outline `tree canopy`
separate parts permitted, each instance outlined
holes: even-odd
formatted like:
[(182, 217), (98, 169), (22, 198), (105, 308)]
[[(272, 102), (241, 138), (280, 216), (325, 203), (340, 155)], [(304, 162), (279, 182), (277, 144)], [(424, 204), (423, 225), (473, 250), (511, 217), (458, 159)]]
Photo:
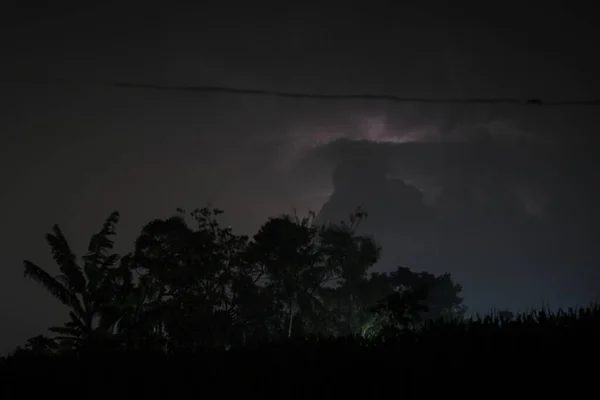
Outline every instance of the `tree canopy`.
[(271, 218), (263, 224), (252, 238), (234, 233), (233, 228), (220, 226), (219, 217), (222, 211), (214, 208), (201, 208), (190, 212), (180, 209), (170, 218), (153, 220), (144, 226), (130, 253), (120, 256), (111, 252), (120, 214), (113, 212), (89, 242), (87, 252), (79, 262), (58, 225), (45, 237), (61, 273), (54, 277), (30, 261), (24, 261), (25, 276), (37, 281), (69, 309), (69, 320), (61, 326), (48, 328), (56, 336), (49, 338), (43, 335), (30, 339), (25, 348), (37, 352), (52, 352), (108, 344), (123, 348), (147, 348), (171, 352), (195, 350), (203, 348), (242, 346), (294, 337), (323, 336), (337, 337), (348, 336), (374, 337), (390, 331), (415, 330), (426, 320), (461, 317), (464, 311), (460, 295), (461, 287), (453, 282), (449, 273), (438, 276), (401, 267), (390, 273), (371, 272), (383, 251), (371, 237), (357, 234), (357, 227), (367, 214), (359, 208), (345, 223), (318, 225), (313, 213), (302, 219), (296, 215), (284, 215)]

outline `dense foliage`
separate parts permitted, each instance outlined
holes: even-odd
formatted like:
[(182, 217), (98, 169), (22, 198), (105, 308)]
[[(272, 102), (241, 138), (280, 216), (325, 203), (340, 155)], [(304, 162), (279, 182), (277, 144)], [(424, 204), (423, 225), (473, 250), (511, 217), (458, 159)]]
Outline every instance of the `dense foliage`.
[(139, 398), (170, 398), (194, 393), (285, 398), (387, 397), (393, 394), (405, 398), (428, 398), (454, 395), (478, 398), (492, 390), (496, 396), (525, 397), (562, 393), (581, 398), (588, 387), (589, 364), (599, 355), (600, 309), (596, 307), (553, 313), (542, 311), (516, 316), (507, 311), (480, 318), (465, 318), (460, 293), (461, 289), (448, 274), (438, 276), (401, 267), (389, 274), (371, 272), (381, 250), (371, 238), (357, 234), (357, 226), (366, 215), (360, 210), (346, 223), (317, 226), (310, 217), (282, 216), (268, 220), (251, 239), (218, 224), (219, 210), (205, 208), (148, 223), (137, 238), (133, 251), (121, 257), (112, 252), (118, 214), (113, 212), (90, 242), (80, 264), (58, 226), (45, 236), (61, 273), (55, 277), (29, 261), (25, 261), (25, 275), (37, 281), (70, 310), (67, 323), (49, 328), (55, 337), (41, 335), (30, 339), (11, 356), (0, 360), (1, 389), (5, 398), (21, 398), (42, 388), (56, 394), (98, 399), (122, 394)]
[(357, 234), (357, 227), (367, 214), (359, 209), (345, 223), (316, 225), (312, 214), (305, 218), (286, 215), (269, 219), (251, 239), (219, 224), (220, 209), (202, 208), (188, 214), (181, 209), (171, 218), (151, 221), (142, 230), (131, 253), (121, 256), (113, 253), (113, 239), (119, 216), (116, 211), (108, 217), (100, 231), (91, 238), (87, 252), (79, 264), (59, 226), (45, 236), (62, 274), (54, 277), (30, 261), (25, 261), (25, 275), (39, 282), (55, 297), (69, 308), (69, 322), (49, 329), (56, 337), (39, 336), (29, 340), (25, 347), (30, 351), (51, 353), (98, 346), (127, 349), (151, 349), (169, 352), (191, 351), (203, 348), (241, 346), (316, 335), (326, 337), (359, 336), (369, 338), (402, 329), (419, 329), (425, 321), (460, 317), (464, 311), (460, 296), (461, 287), (453, 282), (448, 274), (438, 276), (401, 267), (389, 274), (369, 272), (378, 260), (381, 250), (371, 237)]

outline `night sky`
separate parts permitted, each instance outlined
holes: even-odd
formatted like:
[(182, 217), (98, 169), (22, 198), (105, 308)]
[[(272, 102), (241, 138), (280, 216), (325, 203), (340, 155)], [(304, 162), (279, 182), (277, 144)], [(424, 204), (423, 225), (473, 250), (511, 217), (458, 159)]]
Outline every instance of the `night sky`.
[[(465, 302), (473, 312), (486, 312), (492, 307), (524, 310), (544, 304), (567, 307), (600, 299), (599, 252), (595, 250), (600, 220), (600, 196), (597, 185), (600, 106), (545, 106), (505, 104), (429, 104), (358, 100), (321, 100), (116, 88), (104, 83), (116, 81), (170, 85), (218, 85), (269, 90), (340, 94), (359, 93), (431, 98), (537, 98), (547, 101), (590, 100), (600, 98), (599, 62), (593, 10), (548, 1), (530, 9), (504, 2), (448, 7), (435, 2), (419, 2), (420, 6), (383, 7), (367, 1), (362, 7), (295, 4), (239, 7), (236, 3), (201, 7), (166, 5), (161, 9), (107, 1), (98, 6), (52, 2), (52, 9), (29, 2), (19, 7), (4, 5), (0, 11), (2, 62), (0, 66), (0, 183), (1, 234), (0, 257), (0, 351), (8, 350), (63, 319), (66, 310), (37, 284), (23, 278), (22, 259), (29, 259), (55, 273), (43, 235), (57, 222), (81, 256), (89, 238), (113, 209), (122, 212), (117, 250), (127, 252), (144, 222), (172, 214), (176, 207), (193, 208), (211, 203), (226, 211), (226, 222), (251, 235), (266, 218), (294, 209), (318, 211), (320, 220), (339, 220), (362, 204), (371, 215), (362, 227), (383, 245), (383, 258), (377, 270), (390, 270), (398, 265), (435, 273), (450, 272), (464, 287)], [(43, 83), (58, 79), (71, 79), (75, 84)]]

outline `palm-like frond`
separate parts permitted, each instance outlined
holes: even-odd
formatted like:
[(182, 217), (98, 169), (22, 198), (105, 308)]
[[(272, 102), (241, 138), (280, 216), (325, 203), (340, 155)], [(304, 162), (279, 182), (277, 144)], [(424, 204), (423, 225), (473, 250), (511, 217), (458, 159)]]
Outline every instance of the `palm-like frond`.
[(63, 349), (71, 349), (75, 348), (81, 343), (81, 339), (76, 337), (70, 336), (57, 336), (53, 338), (59, 342), (59, 346)]
[(72, 327), (77, 329), (83, 332), (91, 330), (91, 326), (86, 325), (86, 324), (83, 317), (86, 317), (83, 315), (81, 316), (76, 313), (70, 310), (69, 315), (71, 320), (65, 324), (65, 326)]
[(74, 294), (73, 295), (72, 303), (71, 305), (74, 315), (76, 315), (80, 320), (84, 320), (86, 315), (88, 311), (80, 299)]
[(38, 266), (27, 260), (24, 260), (24, 276), (33, 280), (41, 284), (55, 297), (64, 304), (71, 308), (73, 304), (73, 297), (69, 290), (64, 286), (60, 282)]
[(103, 330), (112, 331), (117, 326), (119, 322), (127, 311), (124, 307), (120, 307), (117, 305), (110, 305), (104, 307), (101, 311), (98, 327)]
[[(60, 335), (57, 339), (74, 344), (78, 341), (85, 339), (94, 332), (94, 318), (100, 314), (101, 321), (103, 311), (114, 302), (118, 306), (118, 296), (119, 292), (115, 286), (121, 284), (129, 290), (133, 284), (130, 270), (130, 257), (122, 261), (118, 268), (114, 268), (119, 262), (120, 256), (109, 253), (113, 246), (113, 242), (109, 236), (115, 234), (115, 225), (118, 221), (119, 213), (113, 212), (106, 220), (101, 230), (92, 237), (89, 243), (88, 252), (84, 258), (85, 263), (83, 269), (77, 264), (75, 255), (71, 250), (65, 237), (59, 227), (55, 225), (51, 233), (46, 234), (46, 240), (50, 246), (53, 258), (59, 266), (62, 273), (57, 277), (52, 277), (44, 270), (29, 261), (24, 261), (26, 276), (42, 284), (51, 294), (71, 309), (69, 313), (70, 321), (59, 327), (53, 327), (48, 330)], [(108, 325), (114, 325), (118, 318), (107, 315), (104, 324), (112, 320)], [(117, 311), (122, 311), (120, 306)]]
[(115, 235), (116, 231), (116, 225), (119, 220), (119, 213), (114, 210), (105, 221), (102, 228), (98, 233), (94, 234), (90, 240), (88, 247), (88, 253), (83, 257), (86, 263), (98, 266), (102, 265), (108, 256), (108, 251), (114, 247), (114, 241), (109, 237)]
[(118, 267), (114, 270), (114, 276), (120, 284), (125, 291), (125, 292), (129, 292), (133, 287), (133, 276), (132, 269), (135, 268), (131, 254), (129, 254), (121, 258), (120, 258)]
[(107, 269), (115, 266), (119, 261), (121, 257), (117, 254), (110, 254), (110, 255), (106, 257), (101, 266), (102, 269)]
[(112, 289), (107, 291), (107, 287), (112, 286), (112, 280), (107, 271), (117, 263), (119, 256), (115, 254), (110, 254), (110, 251), (113, 247), (114, 243), (109, 237), (115, 234), (115, 227), (119, 219), (119, 213), (114, 211), (105, 221), (100, 231), (93, 235), (89, 241), (87, 254), (83, 257), (85, 262), (84, 266), (84, 270), (87, 281), (86, 293), (88, 293), (88, 308), (94, 312), (99, 310), (100, 303), (102, 303), (112, 296)]
[(82, 293), (85, 289), (85, 284), (86, 282), (81, 269), (77, 264), (75, 254), (71, 251), (70, 247), (59, 226), (58, 225), (54, 225), (51, 233), (46, 234), (46, 240), (49, 245), (50, 246), (53, 258), (60, 268), (61, 272), (67, 277), (70, 286), (77, 292)]
[(82, 332), (78, 329), (73, 327), (68, 327), (65, 326), (61, 327), (51, 327), (47, 329), (52, 333), (56, 333), (63, 336), (64, 338), (65, 336), (72, 337), (80, 337)]

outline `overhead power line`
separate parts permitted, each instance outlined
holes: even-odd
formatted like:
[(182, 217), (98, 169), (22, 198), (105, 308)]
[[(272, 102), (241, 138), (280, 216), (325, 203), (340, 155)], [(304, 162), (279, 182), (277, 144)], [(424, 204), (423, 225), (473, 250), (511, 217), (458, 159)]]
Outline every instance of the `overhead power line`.
[[(513, 104), (545, 106), (591, 106), (600, 105), (600, 99), (586, 100), (544, 101), (538, 98), (525, 99), (519, 98), (442, 98), (420, 97), (403, 97), (394, 95), (378, 94), (325, 94), (302, 92), (293, 92), (240, 88), (221, 86), (193, 85), (189, 86), (126, 82), (93, 82), (93, 84), (110, 87), (133, 89), (142, 89), (160, 91), (185, 92), (253, 95), (274, 97), (321, 100), (371, 100), (388, 101), (400, 103), (463, 104)], [(17, 78), (10, 81), (18, 80), (33, 83), (51, 83), (75, 85), (90, 84), (90, 82), (62, 79), (29, 79)]]

